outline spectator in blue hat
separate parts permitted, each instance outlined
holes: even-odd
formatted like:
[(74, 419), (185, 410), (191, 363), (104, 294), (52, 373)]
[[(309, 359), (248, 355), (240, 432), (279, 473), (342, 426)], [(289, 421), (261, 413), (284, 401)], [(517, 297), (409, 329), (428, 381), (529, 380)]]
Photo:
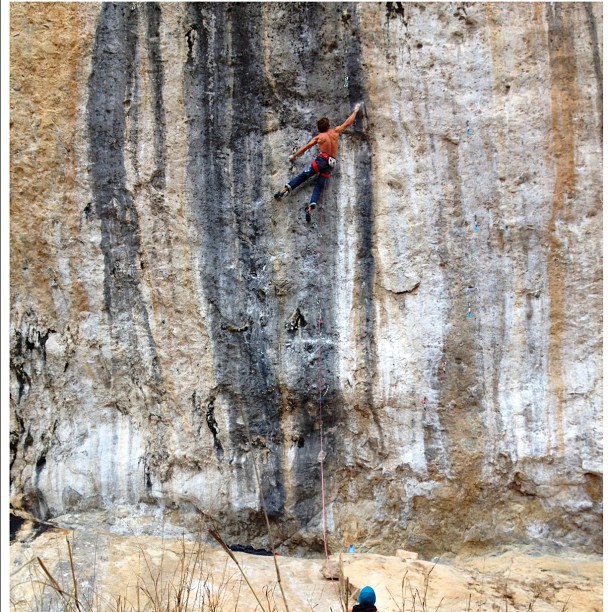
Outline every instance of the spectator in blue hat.
[(352, 607), (352, 612), (377, 612), (377, 608), (375, 606), (376, 599), (376, 595), (373, 589), (369, 586), (365, 586), (360, 592), (359, 597), (359, 604)]

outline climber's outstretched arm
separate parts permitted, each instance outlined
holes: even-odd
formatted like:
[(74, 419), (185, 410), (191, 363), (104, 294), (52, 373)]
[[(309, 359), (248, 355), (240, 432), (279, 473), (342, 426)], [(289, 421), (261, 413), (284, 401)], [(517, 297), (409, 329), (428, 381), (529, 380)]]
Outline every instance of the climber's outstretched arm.
[(304, 153), (311, 148), (316, 144), (317, 144), (317, 137), (314, 137), (310, 142), (299, 149), (293, 154), (288, 157), (289, 161), (292, 161)]
[(334, 128), (337, 133), (341, 134), (348, 127), (353, 124), (360, 109), (360, 103), (357, 103), (352, 113), (343, 124)]

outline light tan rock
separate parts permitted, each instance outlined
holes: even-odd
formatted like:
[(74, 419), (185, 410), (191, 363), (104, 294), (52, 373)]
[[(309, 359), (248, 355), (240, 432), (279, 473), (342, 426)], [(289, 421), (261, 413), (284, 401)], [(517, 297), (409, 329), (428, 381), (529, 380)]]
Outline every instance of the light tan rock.
[(341, 569), (341, 565), (339, 561), (331, 560), (326, 560), (323, 564), (321, 571), (323, 577), (327, 580), (340, 580), (342, 574)]
[[(321, 574), (322, 558), (302, 559), (285, 555), (277, 557), (282, 587), (290, 609), (299, 610), (321, 609), (341, 612), (341, 602), (347, 599), (342, 589), (348, 579), (348, 606), (354, 605), (360, 589), (369, 584), (376, 591), (378, 610), (412, 609), (412, 605), (450, 612), (469, 609), (521, 611), (530, 608), (546, 612), (559, 612), (565, 604), (568, 610), (599, 612), (603, 610), (603, 564), (600, 556), (563, 557), (539, 554), (531, 549), (511, 549), (484, 556), (445, 557), (435, 562), (421, 560), (408, 563), (399, 558), (366, 553), (341, 557), (344, 582), (327, 580)], [(257, 606), (254, 596), (237, 567), (217, 545), (175, 535), (161, 538), (148, 535), (124, 536), (109, 532), (104, 516), (80, 516), (85, 523), (70, 531), (50, 529), (33, 539), (17, 541), (10, 546), (11, 585), (10, 592), (11, 609), (16, 612), (31, 610), (34, 605), (52, 607), (54, 595), (38, 562), (38, 556), (51, 574), (68, 593), (74, 593), (67, 538), (70, 543), (77, 586), (83, 603), (90, 597), (113, 602), (120, 597), (127, 607), (140, 602), (141, 610), (156, 595), (165, 601), (168, 594), (177, 595), (179, 583), (187, 587), (191, 604), (216, 605), (218, 610), (253, 609)], [(284, 606), (273, 558), (235, 552), (245, 577), (265, 606), (267, 600), (282, 610)]]
[(410, 551), (401, 549), (397, 549), (395, 555), (397, 557), (404, 560), (415, 560), (419, 558), (419, 556), (417, 552)]

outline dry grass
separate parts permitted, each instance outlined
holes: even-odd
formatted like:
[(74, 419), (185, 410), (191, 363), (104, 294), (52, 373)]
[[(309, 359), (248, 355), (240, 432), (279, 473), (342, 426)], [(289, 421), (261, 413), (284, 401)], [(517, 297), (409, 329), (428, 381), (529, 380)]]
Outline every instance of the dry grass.
[[(184, 538), (180, 540), (177, 560), (170, 564), (168, 552), (163, 546), (160, 559), (156, 562), (141, 547), (139, 553), (140, 566), (134, 575), (135, 595), (122, 594), (112, 598), (99, 591), (99, 586), (94, 584), (88, 593), (79, 591), (77, 573), (70, 540), (66, 537), (67, 563), (70, 569), (70, 579), (67, 584), (55, 577), (41, 558), (37, 557), (29, 563), (30, 577), (34, 599), (27, 609), (39, 612), (221, 612), (233, 604), (234, 610), (238, 611), (243, 583), (247, 582), (262, 612), (275, 612), (277, 608), (273, 596), (273, 589), (265, 588), (262, 597), (257, 594), (234, 555), (230, 554), (241, 574), (229, 572), (227, 561), (223, 566), (220, 577), (216, 578), (207, 559), (203, 539), (199, 537), (189, 544)], [(22, 609), (22, 603), (11, 598), (12, 609)], [(60, 559), (60, 566), (66, 563), (65, 559)], [(229, 549), (223, 544), (224, 549), (230, 553)]]
[(422, 591), (412, 585), (408, 577), (409, 570), (406, 571), (402, 579), (401, 594), (402, 595), (401, 606), (387, 588), (389, 594), (400, 612), (428, 612), (432, 610), (436, 612), (439, 610), (444, 598), (440, 600), (435, 608), (428, 607), (427, 601), (431, 574), (437, 565), (438, 559), (427, 572), (424, 577)]
[[(132, 592), (112, 597), (102, 591), (100, 585), (95, 583), (95, 566), (93, 570), (94, 583), (80, 582), (70, 539), (66, 538), (66, 554), (53, 572), (40, 557), (36, 557), (17, 571), (29, 571), (34, 599), (26, 605), (11, 598), (11, 609), (16, 610), (28, 610), (32, 612), (219, 612), (226, 610), (258, 609), (262, 612), (279, 612), (277, 598), (284, 606), (287, 601), (277, 596), (278, 582), (266, 585), (257, 593), (237, 558), (217, 533), (208, 531), (228, 555), (225, 564), (214, 572), (201, 534), (195, 541), (180, 540), (172, 552), (164, 546), (156, 561), (141, 547), (139, 551), (139, 567), (134, 567)], [(410, 580), (408, 570), (403, 574), (400, 600), (388, 590), (398, 612), (438, 612), (443, 609), (444, 598), (432, 603), (430, 589), (431, 577), (437, 562), (424, 572), (417, 585)], [(349, 612), (356, 590), (344, 575), (341, 557), (337, 590), (338, 601), (343, 612)], [(476, 612), (484, 609), (484, 576), (480, 576), (480, 584), (468, 597), (462, 612)], [(541, 594), (535, 586), (526, 608), (526, 612), (535, 612)], [(302, 603), (305, 609), (316, 610), (322, 602), (310, 597)], [(494, 609), (509, 611), (509, 603), (500, 585), (501, 601)], [(569, 598), (558, 611), (565, 612), (569, 609)], [(254, 598), (245, 599), (247, 588)], [(232, 571), (232, 561), (238, 570)]]

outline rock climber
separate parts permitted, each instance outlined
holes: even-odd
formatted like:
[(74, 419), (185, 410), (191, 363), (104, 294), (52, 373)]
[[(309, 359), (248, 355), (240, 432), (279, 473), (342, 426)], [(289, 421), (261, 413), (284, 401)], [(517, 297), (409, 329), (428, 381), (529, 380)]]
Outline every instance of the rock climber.
[(308, 143), (289, 156), (289, 162), (294, 160), (315, 145), (319, 146), (319, 153), (307, 167), (298, 175), (289, 181), (281, 190), (274, 194), (275, 199), (279, 200), (288, 194), (294, 189), (316, 174), (318, 175), (309, 204), (305, 207), (306, 215), (306, 222), (310, 223), (311, 213), (319, 202), (319, 198), (336, 163), (339, 136), (343, 133), (346, 128), (353, 124), (360, 109), (359, 102), (344, 123), (331, 130), (329, 118), (323, 117), (317, 121), (317, 127), (319, 134)]
[(360, 592), (358, 601), (360, 601), (358, 605), (353, 606), (352, 612), (377, 612), (377, 608), (375, 606), (376, 599), (376, 595), (373, 589), (369, 586), (365, 586)]

